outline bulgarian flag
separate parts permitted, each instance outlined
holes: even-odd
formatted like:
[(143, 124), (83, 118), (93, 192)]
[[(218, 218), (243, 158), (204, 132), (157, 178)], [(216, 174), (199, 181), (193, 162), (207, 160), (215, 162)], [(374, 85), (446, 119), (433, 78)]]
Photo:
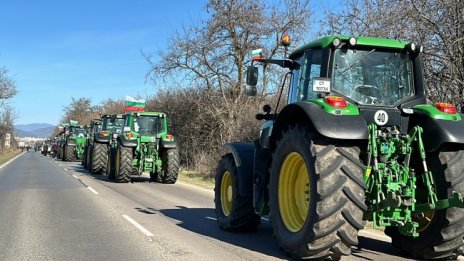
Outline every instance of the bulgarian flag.
[(126, 96), (125, 101), (124, 111), (144, 111), (145, 104), (145, 100), (143, 99), (136, 99), (130, 96)]
[(257, 60), (264, 59), (262, 52), (262, 49), (255, 49), (257, 50), (252, 50), (252, 57), (251, 59), (252, 61)]

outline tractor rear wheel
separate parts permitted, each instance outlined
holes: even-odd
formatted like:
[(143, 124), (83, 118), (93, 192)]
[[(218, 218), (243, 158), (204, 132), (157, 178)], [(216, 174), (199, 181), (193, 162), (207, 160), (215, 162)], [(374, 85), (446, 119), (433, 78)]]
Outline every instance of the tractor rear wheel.
[(167, 149), (163, 150), (161, 155), (162, 165), (162, 171), (154, 175), (150, 173), (151, 180), (155, 179), (154, 181), (166, 184), (173, 184), (177, 181), (179, 169), (179, 152), (177, 148), (173, 149)]
[(94, 148), (91, 155), (92, 158), (90, 167), (91, 173), (98, 174), (104, 173), (106, 172), (107, 160), (107, 148), (106, 144), (99, 143), (95, 142), (94, 144)]
[(72, 146), (66, 145), (65, 148), (65, 161), (76, 161), (77, 159), (74, 152), (74, 147)]
[[(396, 247), (410, 254), (415, 258), (422, 259), (443, 259), (456, 258), (460, 253), (464, 245), (463, 239), (464, 235), (464, 209), (453, 207), (449, 208), (427, 212), (422, 215), (417, 215), (414, 220), (419, 223), (419, 237), (415, 238), (401, 235), (396, 227), (388, 227), (384, 232), (392, 238), (392, 244)], [(449, 146), (444, 146), (438, 151), (427, 155), (430, 169), (432, 171), (435, 182), (435, 192), (439, 200), (451, 197), (453, 191), (460, 193), (464, 196), (464, 175), (462, 171), (464, 168), (464, 148)], [(417, 164), (416, 171), (423, 170), (421, 164)], [(426, 188), (421, 188), (418, 183), (418, 191)], [(421, 200), (425, 202), (417, 202), (426, 204), (426, 200)]]
[(229, 231), (255, 231), (260, 222), (260, 217), (254, 212), (252, 200), (252, 196), (244, 196), (239, 194), (237, 171), (233, 157), (231, 153), (224, 155), (219, 163), (215, 177), (215, 211), (220, 228)]
[(127, 183), (130, 181), (132, 172), (132, 148), (119, 145), (116, 151), (115, 162), (115, 178), (117, 182), (122, 183)]
[(292, 256), (298, 259), (323, 259), (338, 260), (343, 255), (349, 255), (351, 246), (358, 244), (358, 231), (363, 228), (363, 214), (367, 207), (364, 202), (364, 190), (365, 186), (362, 177), (363, 165), (359, 159), (359, 148), (348, 143), (325, 139), (311, 132), (303, 126), (297, 125), (291, 127), (283, 133), (276, 146), (276, 150), (273, 154), (270, 172), (270, 217), (273, 228), (274, 234), (280, 246)]

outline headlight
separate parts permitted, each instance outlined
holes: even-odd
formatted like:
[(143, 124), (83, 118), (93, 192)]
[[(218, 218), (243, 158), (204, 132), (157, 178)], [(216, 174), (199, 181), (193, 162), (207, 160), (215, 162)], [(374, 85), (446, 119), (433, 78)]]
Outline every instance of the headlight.
[(339, 38), (334, 38), (332, 43), (334, 47), (338, 47), (340, 45), (341, 41)]
[(351, 46), (355, 46), (357, 42), (356, 38), (354, 37), (350, 37), (349, 39), (349, 43)]

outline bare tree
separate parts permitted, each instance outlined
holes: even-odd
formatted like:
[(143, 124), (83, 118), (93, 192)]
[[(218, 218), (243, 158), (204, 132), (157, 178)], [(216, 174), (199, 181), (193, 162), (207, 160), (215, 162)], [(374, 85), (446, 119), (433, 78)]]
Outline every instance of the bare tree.
[(234, 140), (249, 140), (256, 137), (259, 122), (254, 119), (254, 114), (258, 112), (263, 104), (273, 101), (273, 96), (268, 96), (269, 83), (276, 83), (281, 71), (266, 67), (264, 69), (262, 84), (260, 88), (260, 97), (254, 98), (243, 96), (245, 72), (251, 50), (258, 48), (264, 48), (267, 59), (282, 55), (284, 49), (280, 44), (280, 39), (283, 33), (291, 33), (296, 43), (308, 28), (311, 15), (308, 0), (288, 0), (270, 4), (266, 1), (242, 0), (209, 0), (205, 10), (211, 15), (208, 19), (194, 25), (185, 27), (179, 32), (175, 32), (170, 40), (169, 49), (158, 53), (162, 60), (155, 63), (147, 56), (151, 67), (150, 76), (155, 82), (174, 87), (174, 91), (160, 90), (152, 103), (147, 104), (172, 115), (176, 132), (185, 146), (181, 149), (184, 162), (191, 162), (198, 167), (198, 161), (214, 162), (223, 144)]
[(6, 133), (13, 133), (14, 129), (13, 125), (14, 123), (14, 116), (13, 107), (9, 106), (8, 101), (16, 95), (16, 86), (14, 80), (8, 76), (8, 70), (4, 67), (0, 67), (0, 148), (4, 148), (5, 137)]
[(64, 108), (64, 114), (61, 120), (64, 124), (72, 120), (78, 121), (81, 124), (89, 124), (92, 119), (99, 118), (100, 110), (99, 106), (92, 106), (91, 99), (82, 97), (78, 99), (72, 98), (71, 104)]

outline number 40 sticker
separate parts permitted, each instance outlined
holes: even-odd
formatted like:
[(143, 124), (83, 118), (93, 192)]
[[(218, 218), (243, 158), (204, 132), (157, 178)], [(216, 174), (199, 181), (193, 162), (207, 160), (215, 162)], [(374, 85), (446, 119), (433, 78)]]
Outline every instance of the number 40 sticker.
[(386, 111), (382, 110), (377, 110), (374, 116), (375, 123), (380, 126), (381, 126), (385, 125), (388, 121), (388, 115)]

